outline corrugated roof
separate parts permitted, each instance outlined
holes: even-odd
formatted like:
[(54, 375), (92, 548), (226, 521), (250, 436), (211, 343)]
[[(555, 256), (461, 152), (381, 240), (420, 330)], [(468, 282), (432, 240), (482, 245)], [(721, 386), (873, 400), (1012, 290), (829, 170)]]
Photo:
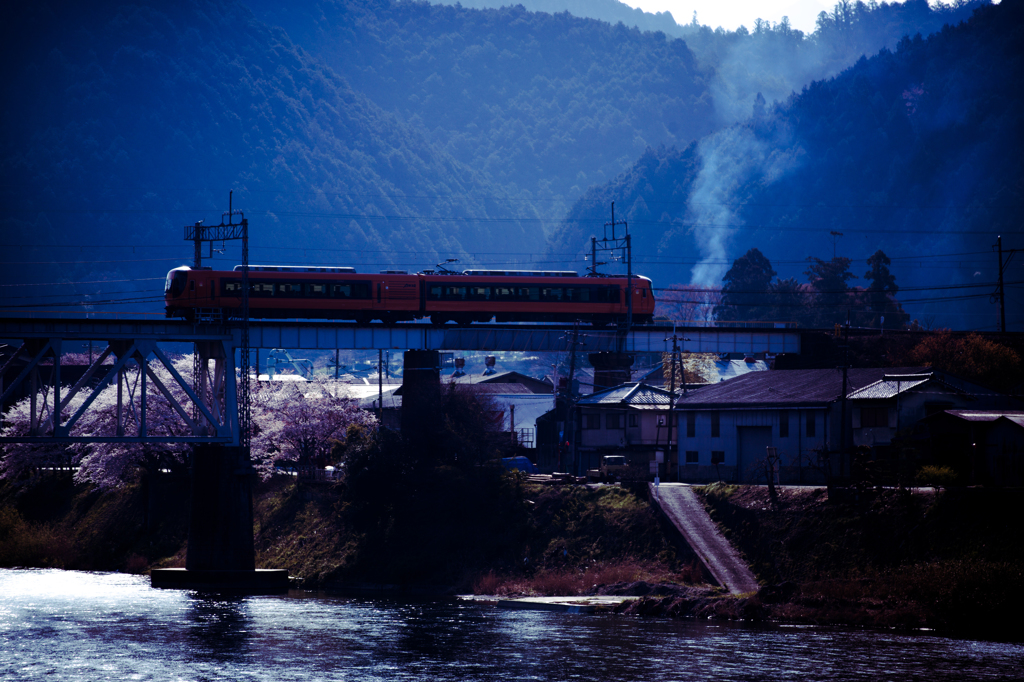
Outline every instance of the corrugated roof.
[(1021, 426), (1024, 426), (1024, 411), (976, 410), (946, 410), (945, 413), (957, 417), (966, 421), (979, 422), (992, 422), (1001, 418), (1005, 418)]
[(495, 384), (485, 383), (477, 383), (473, 384), (456, 384), (456, 390), (474, 394), (515, 394), (538, 395), (550, 401), (552, 399), (550, 393), (546, 395), (533, 393), (527, 386), (517, 383), (499, 383)]
[(595, 393), (579, 401), (578, 405), (623, 405), (641, 409), (658, 408), (668, 408), (670, 392), (639, 382), (631, 382)]
[(934, 376), (930, 375), (909, 375), (903, 379), (884, 378), (858, 390), (848, 393), (848, 399), (890, 399), (928, 382), (932, 380)]
[[(842, 369), (814, 369), (810, 370), (776, 370), (751, 372), (716, 384), (711, 384), (677, 400), (677, 406), (734, 406), (823, 404), (838, 400), (842, 393)], [(882, 379), (886, 375), (921, 373), (919, 368), (853, 368), (848, 370), (847, 391), (856, 391)]]

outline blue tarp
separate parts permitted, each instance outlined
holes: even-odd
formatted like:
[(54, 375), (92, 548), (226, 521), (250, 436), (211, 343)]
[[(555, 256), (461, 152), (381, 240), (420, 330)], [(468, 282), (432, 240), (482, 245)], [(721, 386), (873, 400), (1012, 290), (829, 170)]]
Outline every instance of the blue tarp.
[(517, 457), (502, 458), (502, 463), (505, 468), (509, 470), (517, 469), (526, 473), (531, 474), (539, 473), (538, 468), (525, 456), (515, 456)]

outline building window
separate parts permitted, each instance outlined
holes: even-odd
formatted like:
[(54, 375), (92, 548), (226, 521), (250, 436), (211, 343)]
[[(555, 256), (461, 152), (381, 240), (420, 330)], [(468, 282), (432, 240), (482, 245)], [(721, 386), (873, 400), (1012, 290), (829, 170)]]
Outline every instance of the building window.
[(685, 459), (686, 463), (699, 463), (699, 451), (685, 451)]
[(816, 422), (815, 413), (811, 412), (806, 412), (806, 436), (811, 437), (815, 437), (816, 433)]
[(711, 464), (719, 464), (724, 462), (725, 456), (725, 451), (711, 451)]
[(711, 412), (711, 437), (720, 437), (720, 416), (719, 412)]
[(779, 411), (779, 435), (781, 438), (785, 438), (789, 437), (789, 416), (787, 411)]
[(634, 414), (630, 414), (628, 423), (629, 427), (639, 427), (639, 422), (638, 415)]
[(583, 422), (582, 429), (600, 429), (600, 413), (585, 413), (583, 416)]
[(686, 438), (695, 438), (695, 412), (686, 412)]
[(608, 413), (606, 416), (606, 430), (615, 430), (623, 428), (623, 422), (622, 415), (615, 413)]
[(888, 427), (888, 408), (883, 406), (877, 406), (873, 407), (861, 407), (861, 427), (867, 428), (876, 427)]

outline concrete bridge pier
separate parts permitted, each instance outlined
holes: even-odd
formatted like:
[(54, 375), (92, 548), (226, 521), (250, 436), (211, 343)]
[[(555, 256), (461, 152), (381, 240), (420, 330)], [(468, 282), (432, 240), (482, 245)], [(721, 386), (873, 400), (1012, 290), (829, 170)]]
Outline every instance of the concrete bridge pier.
[(404, 437), (413, 442), (429, 442), (438, 431), (440, 415), (441, 389), (440, 378), (440, 353), (434, 350), (409, 350), (404, 353), (404, 367), (402, 395), (401, 429)]
[(252, 501), (252, 485), (255, 474), (244, 448), (213, 445), (195, 447), (192, 464), (192, 487), (189, 534), (185, 569), (156, 569), (152, 571), (152, 587), (252, 594), (286, 592), (288, 588), (287, 570), (255, 568)]

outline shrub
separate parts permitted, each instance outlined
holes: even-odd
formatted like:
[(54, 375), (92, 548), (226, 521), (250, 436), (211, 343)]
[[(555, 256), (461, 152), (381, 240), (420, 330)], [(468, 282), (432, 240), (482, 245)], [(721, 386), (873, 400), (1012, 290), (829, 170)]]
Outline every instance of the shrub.
[(958, 476), (953, 468), (946, 466), (924, 465), (916, 475), (915, 480), (917, 484), (923, 486), (930, 485), (936, 487), (947, 487), (956, 483)]

